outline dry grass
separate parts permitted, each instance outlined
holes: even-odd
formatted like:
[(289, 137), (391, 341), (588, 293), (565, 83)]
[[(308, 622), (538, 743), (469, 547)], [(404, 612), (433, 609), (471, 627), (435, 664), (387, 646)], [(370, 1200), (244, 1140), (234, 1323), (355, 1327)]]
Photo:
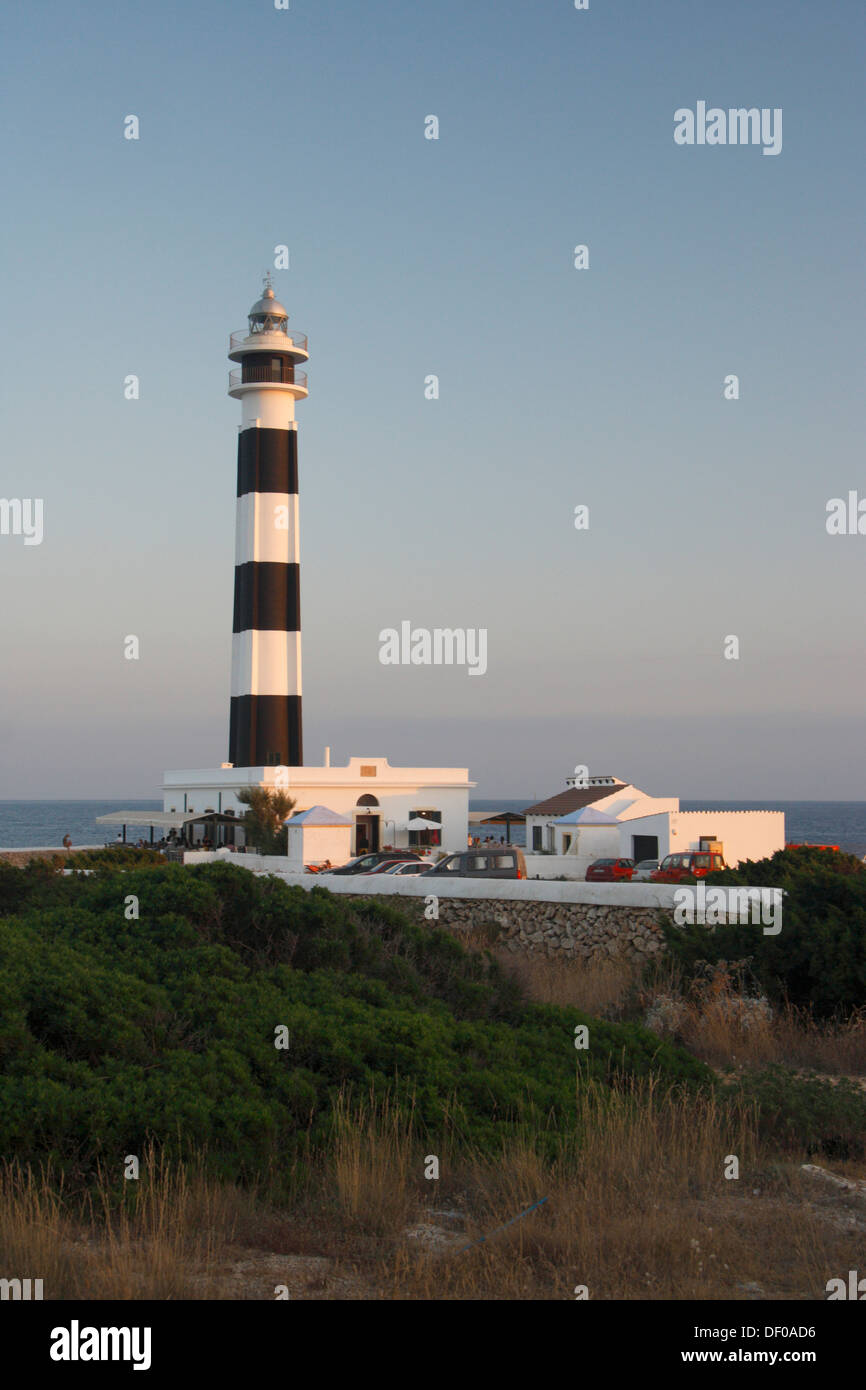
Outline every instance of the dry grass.
[(416, 1154), (411, 1113), (407, 1118), (389, 1099), (377, 1103), (372, 1096), (368, 1105), (352, 1108), (342, 1092), (335, 1104), (333, 1158), (334, 1186), (339, 1210), (343, 1218), (359, 1231), (380, 1236), (393, 1235), (404, 1228), (414, 1207), (418, 1205), (410, 1175), (423, 1173)]
[[(574, 1133), (553, 1157), (544, 1157), (534, 1136), (515, 1139), (496, 1157), (454, 1153), (446, 1135), (437, 1145), (442, 1161), (440, 1181), (423, 1179), (423, 1149), (413, 1133), (412, 1119), (387, 1103), (352, 1108), (339, 1101), (331, 1154), (320, 1159), (291, 1207), (276, 1208), (249, 1192), (207, 1182), (199, 1169), (172, 1168), (153, 1154), (141, 1168), (153, 1175), (122, 1187), (104, 1177), (90, 1197), (69, 1198), (49, 1172), (35, 1175), (7, 1166), (0, 1176), (0, 1266), (7, 1277), (43, 1278), (46, 1298), (116, 1299), (273, 1298), (277, 1284), (288, 1284), (293, 1299), (574, 1299), (577, 1286), (586, 1286), (589, 1297), (630, 1299), (823, 1298), (827, 1280), (857, 1266), (866, 1227), (865, 1203), (804, 1176), (789, 1155), (783, 1163), (760, 1147), (751, 1110), (722, 1107), (714, 1097), (666, 1091), (645, 1080), (620, 1090), (578, 1081), (578, 1116)], [(458, 1234), (437, 1231), (444, 1206), (461, 1212)], [(736, 1154), (741, 1177), (725, 1179), (726, 1158)], [(436, 1239), (418, 1239), (419, 1216)], [(544, 1205), (520, 1217), (543, 1197)]]
[(676, 1034), (681, 1042), (696, 1056), (719, 1069), (758, 1068), (777, 1063), (795, 1070), (812, 1070), (827, 1076), (866, 1076), (866, 1010), (853, 1011), (845, 1020), (816, 1020), (809, 1011), (788, 1005), (776, 1010), (758, 1007), (735, 975), (721, 967), (682, 995), (683, 1015)]
[(812, 1070), (825, 1075), (859, 1077), (866, 1075), (866, 1011), (860, 1011), (841, 1023), (817, 1021), (806, 1012), (789, 1006), (769, 1020), (759, 1020), (744, 1027), (737, 1017), (716, 1002), (706, 1006), (690, 1002), (681, 1036), (685, 1046), (697, 1056), (719, 1069), (782, 1064), (796, 1070)]
[[(584, 1136), (582, 1145), (549, 1166), (526, 1144), (509, 1149), (496, 1163), (477, 1161), (463, 1174), (469, 1209), (469, 1248), (443, 1254), (401, 1247), (387, 1260), (382, 1296), (413, 1299), (572, 1299), (581, 1285), (591, 1298), (744, 1299), (754, 1285), (767, 1297), (819, 1298), (836, 1271), (851, 1268), (864, 1228), (844, 1230), (817, 1218), (803, 1200), (810, 1187), (796, 1168), (775, 1169), (757, 1147), (753, 1115), (722, 1110), (713, 1099), (661, 1094), (646, 1082), (620, 1094), (591, 1086), (581, 1093), (579, 1126)], [(735, 1181), (724, 1178), (726, 1154), (739, 1156), (741, 1177)], [(544, 1205), (517, 1221), (511, 1220), (543, 1196)]]
[(496, 954), (501, 965), (518, 979), (528, 996), (535, 1002), (554, 1005), (575, 1007), (596, 1017), (618, 1018), (640, 982), (641, 964), (621, 957), (610, 957), (588, 961), (571, 961), (534, 954), (528, 955), (500, 951)]
[(629, 1017), (643, 1022), (651, 1003), (660, 997), (670, 1000), (673, 1025), (668, 1031), (695, 1056), (721, 1071), (763, 1067), (774, 1063), (833, 1076), (866, 1077), (866, 1009), (856, 1010), (845, 1020), (817, 1021), (808, 1011), (788, 1005), (762, 1018), (760, 1010), (743, 1005), (742, 1000), (755, 995), (735, 968), (720, 968), (688, 987), (674, 965), (660, 960), (650, 982), (642, 982), (642, 963), (613, 958), (589, 961), (500, 953), (500, 962), (520, 980), (529, 997), (540, 1003), (570, 1005), (598, 1017), (620, 1020)]
[(141, 1179), (127, 1182), (122, 1190), (103, 1173), (92, 1192), (67, 1197), (63, 1184), (48, 1168), (37, 1173), (7, 1163), (0, 1171), (0, 1265), (9, 1277), (42, 1278), (46, 1297), (54, 1299), (168, 1299), (189, 1296), (189, 1274), (194, 1270), (202, 1289), (208, 1289), (213, 1268), (215, 1242), (232, 1238), (239, 1194), (204, 1178), (200, 1169), (174, 1168), (152, 1151), (144, 1156)]
[[(807, 1154), (775, 1153), (759, 1140), (755, 1112), (708, 1094), (664, 1089), (645, 1079), (615, 1089), (582, 1079), (578, 1070), (576, 1127), (550, 1154), (537, 1134), (515, 1138), (496, 1156), (470, 1152), (450, 1123), (435, 1140), (417, 1135), (412, 1110), (403, 1111), (388, 1098), (355, 1106), (338, 1096), (329, 1150), (292, 1169), (292, 1199), (277, 1205), (254, 1192), (208, 1180), (203, 1163), (174, 1167), (155, 1153), (145, 1154), (138, 1183), (103, 1174), (89, 1193), (68, 1193), (52, 1173), (0, 1168), (0, 1274), (43, 1279), (46, 1298), (107, 1299), (272, 1298), (283, 1283), (297, 1299), (573, 1299), (584, 1286), (591, 1299), (823, 1299), (827, 1281), (859, 1267), (866, 1228), (866, 1201), (801, 1172)], [(864, 1072), (864, 1019), (860, 1014), (843, 1026), (819, 1024), (793, 1009), (744, 1025), (735, 979), (717, 972), (688, 991), (671, 971), (642, 986), (635, 968), (616, 960), (586, 965), (531, 957), (511, 962), (531, 997), (610, 1017), (642, 1017), (653, 997), (664, 991), (678, 1006), (677, 1034), (694, 1054), (725, 1070), (777, 1061), (841, 1075)], [(423, 1177), (427, 1149), (440, 1159), (440, 1179)], [(862, 1163), (832, 1164), (851, 1178), (866, 1178)], [(739, 1179), (724, 1176), (729, 1155), (739, 1159)]]

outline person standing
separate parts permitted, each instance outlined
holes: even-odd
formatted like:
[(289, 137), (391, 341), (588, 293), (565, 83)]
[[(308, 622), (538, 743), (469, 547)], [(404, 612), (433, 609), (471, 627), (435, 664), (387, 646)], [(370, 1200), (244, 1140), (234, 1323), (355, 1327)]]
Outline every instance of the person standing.
[(62, 844), (67, 853), (71, 850), (72, 844), (70, 835), (67, 833), (63, 836)]

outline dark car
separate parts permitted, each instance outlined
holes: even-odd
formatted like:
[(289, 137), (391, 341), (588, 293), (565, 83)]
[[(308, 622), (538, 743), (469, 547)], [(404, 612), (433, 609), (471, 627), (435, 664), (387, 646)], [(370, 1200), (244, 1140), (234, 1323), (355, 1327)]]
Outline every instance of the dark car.
[(619, 858), (605, 858), (599, 859), (590, 864), (585, 873), (585, 881), (616, 882), (630, 882), (635, 868), (635, 861), (629, 858), (621, 857)]
[(519, 848), (504, 846), (493, 848), (478, 848), (449, 855), (431, 868), (425, 876), (435, 876), (525, 879), (527, 875), (523, 853)]
[(381, 864), (396, 863), (408, 860), (420, 860), (420, 856), (411, 851), (402, 850), (372, 852), (353, 859), (335, 869), (328, 872), (342, 875), (351, 874), (365, 874), (377, 869)]

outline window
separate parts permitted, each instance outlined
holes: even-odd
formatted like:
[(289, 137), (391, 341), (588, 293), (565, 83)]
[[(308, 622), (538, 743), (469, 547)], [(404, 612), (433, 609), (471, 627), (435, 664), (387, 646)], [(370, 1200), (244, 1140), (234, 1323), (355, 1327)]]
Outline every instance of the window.
[(563, 855), (568, 854), (572, 843), (572, 834), (563, 834), (562, 851)]
[(534, 852), (540, 852), (542, 849), (542, 840), (543, 828), (537, 825), (532, 827), (532, 848)]
[[(428, 830), (409, 830), (408, 835), (410, 848), (441, 846), (441, 831), (432, 827)], [(409, 820), (419, 817), (441, 826), (442, 816), (442, 811), (426, 808), (410, 809)]]

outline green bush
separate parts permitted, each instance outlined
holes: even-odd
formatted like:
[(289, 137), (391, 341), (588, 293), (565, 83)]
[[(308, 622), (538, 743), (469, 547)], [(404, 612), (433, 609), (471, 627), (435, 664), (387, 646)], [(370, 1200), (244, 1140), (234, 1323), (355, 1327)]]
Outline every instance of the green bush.
[(866, 1097), (862, 1089), (846, 1078), (832, 1080), (811, 1075), (797, 1075), (780, 1066), (773, 1066), (759, 1072), (750, 1073), (728, 1087), (726, 1093), (738, 1096), (757, 1107), (760, 1133), (765, 1140), (776, 1146), (843, 1159), (861, 1158), (866, 1152)]
[[(392, 908), (334, 896), (318, 886), (307, 892), (225, 863), (186, 869), (173, 865), (67, 878), (28, 868), (0, 880), (0, 1152), (27, 1161), (51, 1158), (68, 1172), (88, 1174), (99, 1160), (115, 1162), (154, 1139), (176, 1155), (206, 1148), (212, 1170), (237, 1179), (255, 1175), (309, 1146), (326, 1142), (334, 1102), (341, 1091), (361, 1099), (389, 1095), (413, 1107), (417, 1130), (435, 1138), (449, 1116), (466, 1143), (491, 1149), (518, 1126), (531, 1125), (555, 1146), (558, 1135), (574, 1131), (576, 1084), (581, 1077), (616, 1085), (628, 1077), (654, 1075), (662, 1085), (709, 1083), (710, 1071), (679, 1048), (640, 1027), (591, 1020), (575, 1010), (526, 1004), (512, 978), (438, 928), (413, 924)], [(574, 1028), (589, 1026), (590, 1049), (575, 1051)], [(289, 1028), (289, 1050), (274, 1048), (275, 1027)], [(139, 918), (125, 916), (131, 895), (138, 899)]]
[(780, 888), (784, 890), (780, 933), (766, 936), (759, 924), (735, 924), (713, 927), (698, 925), (679, 927), (666, 921), (663, 930), (670, 955), (690, 979), (708, 962), (748, 960), (755, 979), (773, 1001), (811, 1007), (819, 1018), (847, 1013), (866, 1004), (866, 870), (855, 856), (805, 849), (780, 851), (767, 860), (743, 862), (737, 869), (712, 873), (705, 878), (708, 887), (714, 884)]

